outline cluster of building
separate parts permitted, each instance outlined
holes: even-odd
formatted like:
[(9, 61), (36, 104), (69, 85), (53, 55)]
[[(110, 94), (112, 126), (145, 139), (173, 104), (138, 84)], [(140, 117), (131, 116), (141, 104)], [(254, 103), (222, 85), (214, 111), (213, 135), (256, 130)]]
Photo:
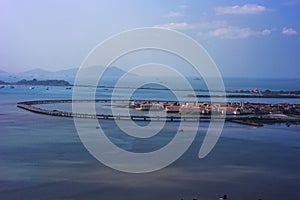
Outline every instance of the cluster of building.
[(272, 104), (252, 103), (245, 103), (244, 105), (245, 108), (250, 110), (252, 114), (291, 114), (300, 115), (300, 104), (290, 104), (286, 103)]
[(223, 105), (221, 104), (214, 104), (205, 102), (201, 103), (197, 102), (193, 103), (189, 102), (182, 103), (176, 102), (168, 103), (170, 102), (151, 102), (131, 101), (129, 107), (140, 111), (164, 111), (168, 113), (193, 114), (199, 114), (208, 115), (212, 113), (224, 114), (229, 115), (254, 114), (300, 114), (300, 104), (288, 104), (284, 103), (280, 104), (269, 104), (242, 102), (244, 101), (238, 102), (229, 102)]

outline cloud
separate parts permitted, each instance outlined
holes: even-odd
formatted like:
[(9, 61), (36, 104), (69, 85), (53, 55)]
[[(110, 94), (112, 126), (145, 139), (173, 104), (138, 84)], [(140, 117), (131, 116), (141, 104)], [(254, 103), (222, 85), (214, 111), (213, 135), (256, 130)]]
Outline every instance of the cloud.
[(208, 34), (211, 36), (223, 39), (243, 39), (255, 36), (265, 36), (270, 35), (272, 31), (268, 29), (265, 29), (261, 31), (256, 31), (249, 28), (242, 28), (230, 26), (229, 27), (225, 27), (219, 28), (209, 32)]
[(260, 13), (266, 11), (266, 8), (263, 6), (255, 4), (246, 4), (242, 6), (234, 5), (236, 6), (219, 7), (215, 8), (215, 12), (217, 15), (232, 14), (255, 14)]
[(178, 8), (182, 11), (172, 11), (168, 12), (165, 16), (164, 14), (164, 17), (171, 18), (175, 18), (184, 16), (184, 13), (186, 9), (188, 9), (189, 6), (187, 5), (179, 5)]
[(189, 6), (187, 5), (180, 5), (177, 7), (183, 10), (185, 10), (189, 8)]
[(175, 23), (175, 22), (164, 24), (155, 25), (154, 27), (170, 29), (178, 30), (183, 31), (190, 30), (197, 31), (197, 35), (199, 36), (212, 37), (223, 39), (243, 39), (256, 36), (266, 36), (271, 34), (272, 30), (268, 29), (260, 30), (262, 31), (253, 30), (249, 27), (245, 28), (241, 28), (233, 26), (231, 26), (225, 21), (212, 21), (212, 22), (190, 23), (185, 22)]
[(155, 25), (154, 27), (165, 28), (169, 29), (182, 30), (189, 30), (193, 29), (202, 30), (208, 30), (224, 26), (227, 26), (227, 22), (223, 21), (214, 21), (212, 22), (191, 23), (183, 22), (177, 23), (173, 22), (171, 23)]
[(162, 28), (170, 29), (179, 30), (184, 30), (197, 28), (195, 26), (195, 24), (191, 24), (184, 22), (178, 23), (170, 22), (172, 23), (162, 24), (156, 25), (153, 27)]
[(300, 0), (290, 0), (292, 1), (288, 1), (284, 3), (283, 4), (287, 6), (293, 6), (299, 4), (300, 4)]
[(171, 11), (164, 16), (168, 18), (173, 18), (185, 16), (184, 15), (182, 12), (180, 12)]
[(265, 30), (261, 31), (261, 35), (266, 36), (266, 35), (270, 35), (272, 32), (272, 30), (268, 29), (263, 29)]
[(297, 32), (297, 31), (292, 28), (283, 28), (282, 30), (282, 34), (290, 36), (299, 34)]

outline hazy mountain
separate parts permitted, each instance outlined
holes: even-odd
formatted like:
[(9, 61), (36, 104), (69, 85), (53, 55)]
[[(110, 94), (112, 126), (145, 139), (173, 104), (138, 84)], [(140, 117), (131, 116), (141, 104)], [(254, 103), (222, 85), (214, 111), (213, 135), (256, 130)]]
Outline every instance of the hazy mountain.
[(41, 80), (44, 79), (48, 79), (46, 78), (51, 77), (52, 74), (53, 73), (42, 69), (34, 69), (32, 70), (26, 71), (15, 74), (16, 78), (19, 79), (28, 79), (26, 80), (35, 79), (33, 78)]
[(0, 80), (4, 81), (5, 82), (12, 82), (14, 79), (12, 75), (5, 71), (1, 70), (0, 71)]
[(0, 69), (0, 74), (7, 73), (9, 73)]
[[(11, 74), (6, 72), (2, 70), (0, 72), (0, 80), (7, 82), (15, 82), (19, 81), (23, 79), (30, 80), (34, 79), (41, 80), (49, 80), (53, 79), (60, 80), (65, 80), (71, 83), (74, 83), (75, 78), (77, 74), (79, 68), (74, 68), (63, 70), (61, 70), (53, 72), (42, 69), (37, 68), (37, 69), (30, 70), (22, 72)], [(119, 68), (114, 66), (113, 66), (111, 67), (110, 67), (104, 72), (103, 77), (110, 80), (113, 79), (117, 79), (121, 77), (122, 75), (126, 73), (126, 72)], [(88, 68), (87, 69), (87, 74), (91, 74), (95, 73), (97, 67), (99, 66), (93, 66)]]
[[(104, 71), (103, 76), (106, 77), (119, 77), (125, 74), (127, 72), (117, 67), (113, 66), (112, 66), (108, 68)], [(101, 66), (93, 66), (86, 68), (86, 72), (90, 73), (94, 73), (99, 70), (96, 69), (98, 68), (102, 68), (103, 70), (103, 67)]]

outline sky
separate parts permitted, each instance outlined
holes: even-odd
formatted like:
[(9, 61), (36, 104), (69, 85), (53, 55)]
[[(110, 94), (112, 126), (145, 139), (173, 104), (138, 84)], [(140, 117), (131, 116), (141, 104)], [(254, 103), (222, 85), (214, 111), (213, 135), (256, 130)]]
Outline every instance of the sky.
[(52, 71), (79, 67), (90, 51), (98, 44), (113, 35), (133, 28), (150, 27), (159, 27), (173, 29), (188, 35), (198, 42), (205, 48), (216, 64), (224, 77), (300, 78), (300, 0), (266, 0), (262, 1), (226, 0), (203, 1), (195, 0), (123, 0), (98, 1), (88, 0), (84, 1), (74, 0), (0, 0), (0, 69), (7, 72), (14, 73), (39, 68)]

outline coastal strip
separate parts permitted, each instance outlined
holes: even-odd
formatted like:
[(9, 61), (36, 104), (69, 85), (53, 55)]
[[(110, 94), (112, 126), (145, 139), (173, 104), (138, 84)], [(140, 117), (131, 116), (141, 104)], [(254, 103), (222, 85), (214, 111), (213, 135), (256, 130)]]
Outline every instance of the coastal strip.
[(187, 97), (207, 98), (246, 98), (244, 99), (249, 98), (284, 98), (295, 99), (299, 99), (300, 97), (300, 95), (282, 94), (248, 94), (230, 94), (226, 95), (188, 95)]
[(225, 91), (215, 90), (211, 90), (196, 88), (192, 90), (183, 88), (170, 88), (150, 86), (143, 86), (136, 88), (129, 86), (120, 86), (118, 87), (106, 85), (96, 85), (98, 86), (90, 85), (74, 85), (64, 80), (36, 80), (38, 79), (26, 80), (25, 79), (15, 82), (10, 82), (0, 81), (0, 89), (5, 87), (5, 85), (9, 85), (12, 88), (17, 85), (36, 86), (66, 86), (66, 89), (72, 89), (72, 87), (87, 87), (105, 89), (104, 90), (117, 88), (126, 90), (127, 89), (150, 90), (159, 90), (182, 91), (205, 92), (213, 95), (199, 94), (194, 95), (192, 94), (187, 95), (187, 97), (210, 98), (225, 98), (223, 97), (232, 98), (291, 98), (295, 99), (296, 98), (300, 98), (300, 90), (296, 90), (292, 91), (290, 90), (286, 90), (274, 91), (267, 89), (263, 91), (257, 88), (250, 90), (226, 90), (225, 93), (228, 95), (222, 94), (224, 95), (217, 95), (212, 93), (223, 93)]

